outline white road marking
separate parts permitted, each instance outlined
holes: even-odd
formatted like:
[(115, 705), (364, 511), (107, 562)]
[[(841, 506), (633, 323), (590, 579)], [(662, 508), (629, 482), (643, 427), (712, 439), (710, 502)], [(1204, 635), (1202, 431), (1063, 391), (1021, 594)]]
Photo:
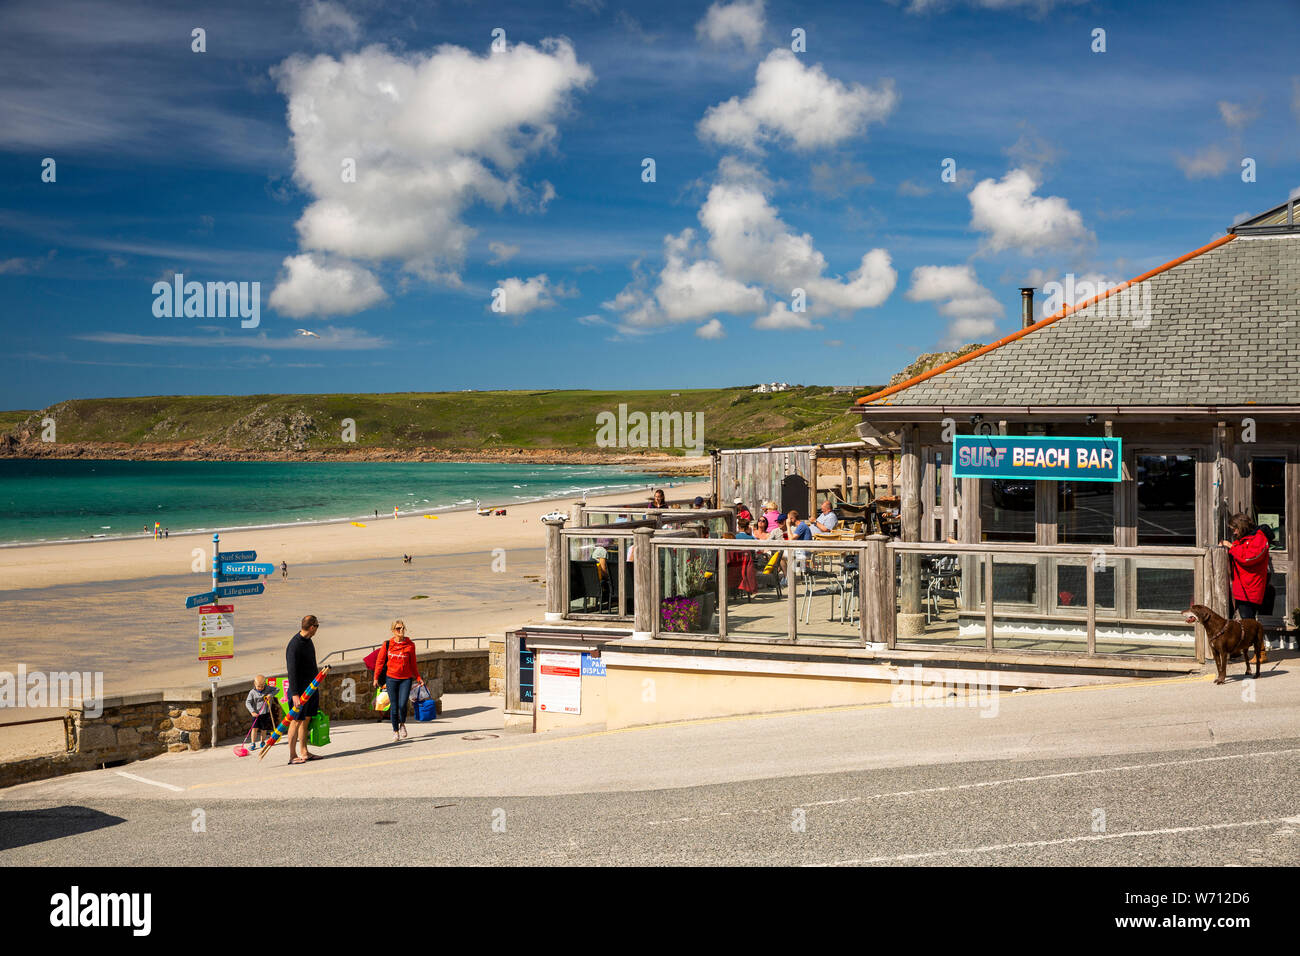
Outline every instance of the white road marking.
[(122, 771), (115, 771), (117, 775), (143, 783), (167, 789), (176, 792), (183, 792), (184, 788), (170, 784), (152, 780)]
[[(1221, 761), (1293, 754), (1300, 754), (1300, 747), (1281, 750), (1256, 752), (1135, 765), (1128, 765), (995, 780), (842, 798), (831, 800), (800, 803), (802, 807), (826, 806), (873, 800), (957, 791), (1108, 773), (1187, 765)], [(687, 817), (658, 821), (648, 821), (646, 825), (651, 826), (704, 819), (709, 817), (745, 813), (761, 813), (784, 812), (788, 807), (778, 807), (728, 811), (694, 817)]]
[(1300, 822), (1300, 816), (1162, 829), (1129, 831), (1112, 834), (1091, 834), (1053, 840), (1035, 841), (949, 849), (891, 856), (833, 862), (822, 864), (806, 864), (810, 866), (836, 866), (902, 862), (953, 855), (986, 853), (1014, 849), (1023, 849), (1146, 836), (1191, 833), (1254, 826)]

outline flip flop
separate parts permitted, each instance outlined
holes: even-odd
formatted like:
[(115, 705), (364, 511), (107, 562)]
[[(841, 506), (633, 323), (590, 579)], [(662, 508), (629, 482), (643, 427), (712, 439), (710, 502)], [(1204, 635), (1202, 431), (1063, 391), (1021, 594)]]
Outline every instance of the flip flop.
[(314, 754), (306, 756), (305, 761), (312, 761), (317, 760), (322, 758)]
[(298, 765), (303, 764), (307, 762), (307, 758), (296, 757), (288, 761), (288, 765)]

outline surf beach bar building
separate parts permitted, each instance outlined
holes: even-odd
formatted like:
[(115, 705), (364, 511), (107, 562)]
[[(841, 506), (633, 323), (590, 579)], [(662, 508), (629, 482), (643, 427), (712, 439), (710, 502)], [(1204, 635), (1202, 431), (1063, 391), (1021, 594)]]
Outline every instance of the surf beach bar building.
[[(644, 522), (633, 528), (548, 521), (547, 619), (514, 632), (506, 654), (515, 690), (507, 690), (507, 709), (545, 729), (566, 718), (537, 712), (519, 693), (519, 659), (546, 650), (575, 674), (569, 720), (590, 704), (583, 722), (614, 726), (726, 714), (886, 700), (912, 666), (994, 676), (1001, 687), (1034, 687), (1203, 672), (1207, 655), (1205, 633), (1184, 614), (1194, 602), (1231, 615), (1227, 520), (1244, 511), (1270, 533), (1273, 600), (1260, 611), (1266, 629), (1282, 630), (1300, 603), (1300, 222), (1294, 200), (1231, 227), (1224, 236), (1125, 283), (1035, 320), (1032, 289), (1022, 289), (1022, 327), (1004, 338), (857, 401), (858, 433), (871, 448), (898, 450), (899, 533), (792, 542), (742, 541)], [(595, 553), (634, 600), (576, 600), (563, 565)]]

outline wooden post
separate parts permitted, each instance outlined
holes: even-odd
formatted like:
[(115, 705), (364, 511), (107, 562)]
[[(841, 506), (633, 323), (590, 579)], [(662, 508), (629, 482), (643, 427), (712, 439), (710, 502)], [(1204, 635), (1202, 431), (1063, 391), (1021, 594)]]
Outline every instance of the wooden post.
[(652, 543), (654, 528), (639, 527), (634, 530), (633, 558), (634, 574), (633, 639), (646, 640), (652, 638), (653, 614), (657, 611), (653, 606), (653, 584), (656, 571)]
[(847, 456), (842, 452), (840, 456), (843, 486), (842, 488), (843, 494), (844, 501), (852, 501), (852, 496), (849, 487), (847, 460)]
[(817, 511), (818, 469), (817, 452), (815, 447), (809, 451), (809, 469), (810, 473), (809, 490), (809, 497), (807, 505), (807, 512), (803, 517), (810, 521), (812, 516)]
[(584, 519), (584, 510), (586, 506), (586, 502), (576, 502), (571, 507), (570, 517), (573, 528), (581, 528), (585, 526)]
[[(917, 439), (917, 426), (907, 425), (902, 428), (902, 458), (900, 524), (900, 538), (906, 542), (919, 542), (921, 538), (921, 502), (920, 498), (921, 452)], [(900, 607), (897, 624), (900, 636), (915, 636), (924, 632), (925, 626), (921, 595), (921, 553), (904, 551), (901, 558)]]
[(895, 488), (897, 475), (895, 457), (895, 452), (889, 451), (887, 458), (888, 473), (887, 484), (887, 495), (892, 496), (896, 495)]
[(869, 457), (869, 474), (870, 486), (869, 501), (874, 501), (877, 494), (876, 485), (877, 480), (876, 471), (876, 457), (874, 454)]
[(546, 622), (557, 622), (563, 619), (563, 614), (568, 597), (563, 588), (564, 582), (563, 566), (564, 560), (562, 530), (565, 524), (565, 518), (543, 520), (546, 530), (546, 571), (547, 605), (545, 616)]
[(882, 534), (874, 534), (867, 537), (867, 546), (860, 571), (860, 611), (864, 640), (869, 645), (889, 645), (894, 609), (891, 598), (893, 574), (887, 546), (888, 537)]
[(788, 637), (793, 642), (797, 641), (798, 605), (798, 599), (796, 583), (796, 550), (787, 548), (784, 552), (786, 559), (787, 587), (788, 628)]
[(854, 463), (855, 461), (853, 486), (854, 492), (854, 500), (862, 501), (862, 496), (860, 478), (861, 480), (861, 469), (860, 452), (856, 451), (854, 453)]

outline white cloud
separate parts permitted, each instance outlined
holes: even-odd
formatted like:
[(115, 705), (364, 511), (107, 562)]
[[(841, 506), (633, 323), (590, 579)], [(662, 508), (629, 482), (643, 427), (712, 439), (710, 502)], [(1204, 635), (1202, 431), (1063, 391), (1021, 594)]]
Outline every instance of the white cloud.
[(301, 22), (304, 29), (313, 40), (319, 43), (355, 43), (362, 33), (356, 18), (339, 3), (328, 0), (309, 0), (303, 6), (301, 13)]
[[(828, 264), (809, 234), (791, 231), (765, 196), (766, 178), (751, 166), (724, 160), (698, 216), (707, 238), (699, 243), (693, 228), (665, 238), (665, 264), (655, 279), (641, 274), (604, 307), (619, 314), (625, 327), (645, 332), (654, 327), (715, 317), (719, 314), (756, 315), (755, 327), (762, 329), (814, 328), (813, 319), (878, 306), (893, 292), (897, 277), (886, 249), (868, 250), (848, 277), (827, 276)], [(802, 289), (803, 310), (791, 311), (799, 296)]]
[(972, 209), (971, 228), (986, 233), (981, 250), (994, 253), (1014, 248), (1026, 255), (1034, 255), (1045, 249), (1062, 248), (1092, 240), (1092, 234), (1084, 227), (1081, 214), (1060, 197), (1040, 197), (1033, 194), (1039, 184), (1031, 173), (1022, 169), (1012, 169), (1001, 180), (985, 179), (978, 183), (968, 196)]
[(321, 262), (312, 253), (287, 257), (282, 264), (287, 274), (279, 280), (269, 299), (270, 306), (285, 315), (300, 318), (310, 315), (354, 314), (388, 298), (371, 272), (350, 262)]
[(821, 327), (812, 322), (807, 312), (793, 312), (785, 301), (778, 299), (767, 314), (759, 317), (753, 324), (755, 328), (763, 330), (807, 330)]
[(1193, 180), (1214, 177), (1220, 175), (1227, 169), (1233, 158), (1227, 148), (1218, 144), (1210, 144), (1190, 156), (1181, 154), (1176, 157), (1176, 162), (1188, 180)]
[(996, 327), (996, 320), (1004, 316), (1004, 308), (987, 288), (980, 283), (973, 267), (969, 265), (956, 266), (922, 266), (914, 269), (911, 276), (911, 285), (904, 297), (910, 300), (935, 302), (940, 314), (951, 319), (942, 346), (948, 348), (991, 335)]
[(695, 331), (695, 336), (708, 340), (715, 340), (725, 338), (726, 335), (725, 330), (720, 320), (713, 318), (706, 323), (698, 327)]
[(807, 66), (789, 49), (776, 49), (757, 68), (754, 87), (743, 99), (735, 97), (709, 108), (698, 126), (699, 136), (722, 145), (757, 150), (764, 141), (786, 139), (801, 150), (832, 146), (863, 131), (871, 123), (884, 121), (899, 103), (892, 79), (885, 78), (875, 89), (855, 83), (850, 86), (828, 77), (820, 65)]
[(566, 297), (576, 293), (561, 285), (552, 285), (547, 274), (540, 274), (526, 279), (511, 277), (498, 282), (498, 288), (503, 290), (503, 296), (498, 300), (503, 302), (504, 314), (514, 317), (520, 317), (534, 310), (554, 307), (556, 297)]
[(698, 215), (701, 223), (709, 233), (708, 250), (729, 275), (742, 281), (760, 283), (772, 289), (780, 299), (789, 299), (797, 287), (805, 290), (809, 309), (814, 315), (878, 306), (892, 293), (897, 276), (884, 249), (867, 252), (845, 282), (824, 276), (828, 262), (814, 246), (812, 235), (792, 232), (758, 188), (743, 182), (721, 182), (714, 185)]
[[(457, 287), (469, 242), (476, 232), (462, 221), (462, 213), (475, 202), (538, 210), (555, 194), (548, 182), (529, 187), (517, 173), (525, 157), (552, 144), (572, 93), (591, 82), (592, 70), (578, 62), (570, 42), (545, 39), (538, 48), (521, 43), (482, 57), (460, 47), (444, 46), (431, 53), (397, 56), (376, 45), (342, 56), (291, 57), (278, 68), (278, 82), (287, 99), (296, 184), (314, 198), (296, 224), (302, 248), (368, 264), (394, 259), (407, 274)], [(342, 163), (355, 160), (355, 182), (344, 181)]]
[(715, 2), (710, 6), (705, 16), (696, 26), (697, 36), (702, 40), (707, 40), (715, 45), (722, 46), (737, 39), (747, 51), (753, 51), (761, 41), (766, 24), (763, 0), (752, 0), (745, 2), (739, 0), (733, 3)]
[(1223, 100), (1217, 103), (1221, 119), (1228, 128), (1235, 131), (1241, 131), (1258, 117), (1259, 113), (1258, 109), (1241, 104), (1237, 104)]
[(500, 265), (504, 264), (514, 257), (520, 250), (520, 246), (516, 245), (511, 245), (501, 242), (493, 241), (488, 244), (489, 251), (493, 254), (488, 264), (495, 265)]
[(687, 228), (680, 235), (664, 237), (665, 261), (654, 290), (648, 290), (648, 280), (642, 275), (604, 306), (619, 313), (626, 331), (645, 330), (660, 326), (701, 320), (718, 314), (744, 314), (758, 312), (766, 307), (766, 298), (762, 290), (727, 275), (717, 262), (699, 256), (694, 229)]

